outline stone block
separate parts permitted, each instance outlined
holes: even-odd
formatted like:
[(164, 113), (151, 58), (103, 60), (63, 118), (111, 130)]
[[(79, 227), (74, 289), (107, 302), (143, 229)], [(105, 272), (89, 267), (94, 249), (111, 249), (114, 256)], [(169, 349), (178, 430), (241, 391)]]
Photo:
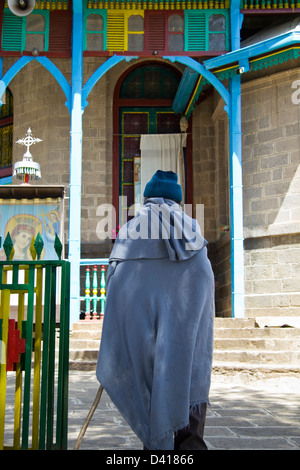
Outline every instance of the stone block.
[(243, 115), (242, 120), (242, 131), (244, 135), (249, 135), (247, 134), (253, 133), (257, 131), (258, 124), (257, 123), (257, 119), (251, 119), (253, 120), (245, 119), (248, 117), (246, 113), (245, 114), (245, 118)]
[(265, 157), (261, 159), (260, 164), (261, 169), (267, 169), (285, 165), (288, 163), (288, 154), (286, 153), (284, 154), (277, 155), (270, 157)]
[(243, 195), (245, 199), (250, 199), (261, 198), (262, 196), (262, 188), (257, 186), (255, 187), (249, 188), (245, 188), (243, 192)]
[(245, 307), (254, 309), (259, 308), (268, 308), (272, 307), (272, 296), (268, 295), (246, 295), (245, 298)]
[(245, 227), (253, 227), (266, 224), (266, 214), (260, 213), (256, 214), (250, 215), (245, 215), (244, 218), (244, 223)]
[(292, 306), (297, 306), (295, 307), (299, 306), (300, 308), (300, 293), (293, 293), (290, 297), (290, 301)]
[(261, 172), (253, 174), (253, 184), (256, 185), (256, 184), (258, 185), (272, 181), (271, 180), (271, 171), (265, 171)]
[(299, 136), (292, 136), (287, 139), (283, 139), (275, 142), (275, 153), (280, 153), (286, 151), (290, 151), (296, 149), (296, 150), (299, 149)]
[(271, 276), (272, 277), (276, 279), (276, 278), (280, 278), (280, 279), (291, 276), (292, 269), (290, 264), (285, 263), (285, 264), (272, 265)]
[(298, 262), (300, 258), (300, 248), (289, 248), (291, 249), (284, 250), (280, 250), (276, 253), (278, 253), (278, 262), (281, 263), (291, 263)]
[(289, 292), (299, 292), (300, 290), (300, 278), (296, 277), (298, 278), (292, 278), (282, 279), (283, 290)]
[(286, 136), (288, 137), (296, 135), (298, 136), (299, 134), (299, 122), (295, 122), (297, 123), (289, 124), (286, 127)]
[(269, 266), (265, 265), (263, 266), (249, 266), (245, 268), (245, 280), (249, 280), (247, 281), (253, 280), (266, 279), (270, 279), (272, 276), (272, 271), (271, 271)]
[(251, 208), (253, 212), (261, 212), (268, 211), (273, 209), (277, 209), (279, 205), (278, 200), (277, 198), (269, 198), (265, 199), (262, 199), (258, 201), (252, 201), (251, 204)]
[(272, 196), (286, 194), (287, 190), (288, 191), (290, 184), (290, 182), (286, 181), (282, 181), (284, 182), (278, 182), (276, 183), (274, 182), (270, 184), (266, 184), (264, 187), (264, 192), (265, 196)]
[(279, 263), (278, 262), (278, 251), (276, 250), (271, 250), (273, 251), (267, 250), (269, 251), (262, 251), (252, 252), (251, 255), (251, 266), (257, 265), (261, 266), (266, 265), (270, 266), (270, 265)]
[(274, 142), (265, 142), (254, 146), (254, 157), (257, 157), (266, 155), (266, 156), (274, 154)]
[(257, 139), (259, 143), (270, 141), (274, 141), (274, 140), (282, 138), (283, 134), (283, 130), (282, 127), (279, 127), (275, 128), (268, 130), (259, 131), (257, 134)]
[(259, 117), (258, 124), (259, 129), (265, 129), (270, 127), (270, 116), (265, 116), (260, 118)]

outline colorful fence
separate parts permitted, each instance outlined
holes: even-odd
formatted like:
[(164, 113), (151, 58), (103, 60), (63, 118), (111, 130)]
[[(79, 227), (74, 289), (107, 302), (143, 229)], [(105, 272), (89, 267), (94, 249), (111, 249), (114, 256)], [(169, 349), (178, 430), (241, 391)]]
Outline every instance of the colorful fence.
[(84, 311), (82, 311), (85, 317), (80, 319), (89, 320), (99, 320), (103, 319), (106, 299), (106, 270), (108, 263), (108, 259), (101, 259), (81, 260), (80, 264), (84, 267), (85, 271), (84, 278), (84, 296), (79, 297), (84, 304)]
[[(44, 244), (39, 234), (32, 246), (33, 261), (11, 261), (13, 250), (9, 235), (3, 244), (8, 261), (0, 261), (0, 291), (1, 295), (0, 318), (0, 449), (67, 449), (68, 380), (69, 360), (69, 315), (70, 265), (68, 261), (60, 260), (61, 243), (56, 238), (56, 249), (59, 259), (55, 261), (43, 261), (39, 259)], [(12, 420), (12, 410), (14, 415)]]

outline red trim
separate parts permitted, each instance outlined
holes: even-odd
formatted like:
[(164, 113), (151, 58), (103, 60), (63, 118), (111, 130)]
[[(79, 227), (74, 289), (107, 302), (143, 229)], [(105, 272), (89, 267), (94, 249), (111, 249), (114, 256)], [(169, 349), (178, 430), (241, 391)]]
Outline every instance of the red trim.
[(276, 15), (281, 13), (288, 14), (300, 13), (300, 8), (296, 8), (294, 9), (290, 8), (286, 9), (287, 8), (283, 8), (281, 9), (241, 9), (241, 13), (244, 14), (276, 14)]
[[(113, 55), (124, 56), (132, 56), (136, 57), (143, 58), (153, 59), (154, 56), (153, 51), (146, 50), (144, 51), (84, 51), (83, 54), (84, 57), (109, 57)], [(196, 58), (206, 57), (206, 58), (219, 56), (229, 52), (230, 51), (180, 51), (176, 52), (172, 51), (173, 52), (167, 51), (163, 52), (159, 50), (155, 57), (173, 56), (177, 56), (198, 57)]]
[[(55, 52), (41, 51), (40, 53), (39, 51), (39, 56), (45, 56), (49, 58), (71, 58), (71, 53), (69, 52)], [(19, 51), (2, 51), (0, 48), (0, 57), (17, 57), (28, 56), (32, 56), (32, 53), (29, 51), (23, 51), (23, 54)]]
[(12, 176), (12, 164), (11, 166), (7, 166), (7, 167), (0, 168), (0, 178), (9, 177), (7, 176)]
[[(146, 51), (84, 51), (83, 54), (84, 57), (109, 57), (113, 55), (122, 56), (133, 56), (141, 58), (153, 59), (154, 56), (153, 51)], [(228, 51), (185, 51), (171, 52), (167, 51), (163, 52), (159, 51), (158, 54), (155, 54), (155, 57), (174, 56), (180, 56), (195, 57), (199, 58), (204, 57), (206, 58), (215, 57), (228, 53)], [(72, 53), (64, 52), (57, 52), (41, 51), (38, 56), (45, 56), (49, 58), (70, 58)], [(0, 57), (11, 57), (32, 56), (32, 53), (29, 51), (23, 51), (23, 54), (19, 51), (4, 51), (0, 49)]]
[(3, 118), (0, 119), (0, 127), (2, 127), (13, 124), (13, 115), (10, 115), (10, 116)]
[(193, 172), (192, 149), (192, 117), (190, 117), (189, 120), (189, 124), (187, 132), (187, 136), (186, 157), (186, 204), (193, 204)]
[[(162, 54), (163, 55), (169, 55), (168, 42), (169, 34), (175, 34), (168, 30), (168, 21), (170, 16), (177, 15), (181, 16), (184, 20), (184, 10), (178, 10), (160, 11), (146, 10), (145, 13), (145, 32), (144, 30), (145, 38), (145, 47), (147, 47), (150, 39), (155, 42), (155, 33), (159, 34), (159, 30), (157, 31), (153, 31), (153, 24), (151, 30), (149, 27), (149, 19), (158, 16), (160, 19), (163, 15), (164, 21), (164, 30), (162, 31), (164, 34), (164, 43), (165, 49), (163, 50), (158, 47), (156, 51), (158, 53), (154, 55)], [(153, 49), (148, 48), (145, 52), (148, 54), (153, 55)], [(186, 55), (186, 51), (181, 51), (175, 54), (180, 56), (181, 54)], [(177, 34), (184, 34), (184, 31), (176, 33)], [(171, 54), (175, 55), (173, 50)]]
[(116, 217), (117, 225), (119, 224), (119, 141), (118, 134), (120, 133), (119, 126), (119, 107), (116, 103), (115, 99), (117, 86), (116, 85), (113, 103), (113, 144), (112, 167), (112, 174), (113, 178), (112, 185), (112, 189), (113, 205), (115, 209), (116, 213)]
[(139, 106), (148, 107), (146, 106), (152, 107), (156, 107), (160, 106), (171, 107), (173, 100), (167, 99), (160, 99), (162, 100), (156, 99), (145, 99), (141, 100), (137, 99), (131, 99), (133, 100), (119, 98), (117, 101), (119, 102), (119, 106), (130, 106), (134, 107)]

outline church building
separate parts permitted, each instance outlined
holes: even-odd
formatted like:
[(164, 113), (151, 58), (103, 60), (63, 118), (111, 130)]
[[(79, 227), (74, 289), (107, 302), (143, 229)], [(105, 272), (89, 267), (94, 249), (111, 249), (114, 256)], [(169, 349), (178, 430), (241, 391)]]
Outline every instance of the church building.
[[(71, 310), (72, 322), (79, 318), (80, 268), (84, 259), (108, 259), (114, 236), (103, 237), (99, 230), (102, 208), (109, 205), (115, 208), (115, 232), (131, 215), (133, 205), (142, 202), (143, 187), (157, 169), (171, 169), (177, 172), (184, 191), (184, 202), (194, 216), (202, 214), (200, 225), (207, 241), (216, 283), (216, 316), (242, 318), (300, 316), (300, 3), (296, 0), (6, 0), (0, 2), (0, 94), (1, 100), (0, 129), (0, 185), (7, 186), (23, 183), (14, 174), (14, 164), (21, 160), (24, 150), (16, 141), (25, 136), (28, 129), (42, 140), (31, 148), (33, 158), (41, 167), (41, 179), (30, 184), (65, 186), (63, 231), (66, 257), (71, 261)], [(6, 236), (5, 227), (1, 226), (2, 241)]]

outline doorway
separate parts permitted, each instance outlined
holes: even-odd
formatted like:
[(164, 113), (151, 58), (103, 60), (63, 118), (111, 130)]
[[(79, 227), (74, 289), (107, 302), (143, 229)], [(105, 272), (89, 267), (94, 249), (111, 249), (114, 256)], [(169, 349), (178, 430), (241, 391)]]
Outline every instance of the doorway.
[[(119, 216), (118, 224), (121, 225), (132, 217), (128, 213), (129, 208), (136, 202), (136, 194), (138, 171), (141, 159), (140, 143), (141, 135), (150, 134), (180, 134), (180, 115), (175, 115), (171, 108), (182, 75), (175, 69), (163, 64), (147, 63), (132, 69), (120, 78), (116, 87), (114, 105), (114, 132), (113, 165), (113, 202)], [(184, 154), (186, 166), (190, 166), (189, 161), (189, 139)], [(123, 207), (119, 207), (120, 196), (122, 197)], [(189, 181), (187, 169), (186, 174), (186, 187)]]

